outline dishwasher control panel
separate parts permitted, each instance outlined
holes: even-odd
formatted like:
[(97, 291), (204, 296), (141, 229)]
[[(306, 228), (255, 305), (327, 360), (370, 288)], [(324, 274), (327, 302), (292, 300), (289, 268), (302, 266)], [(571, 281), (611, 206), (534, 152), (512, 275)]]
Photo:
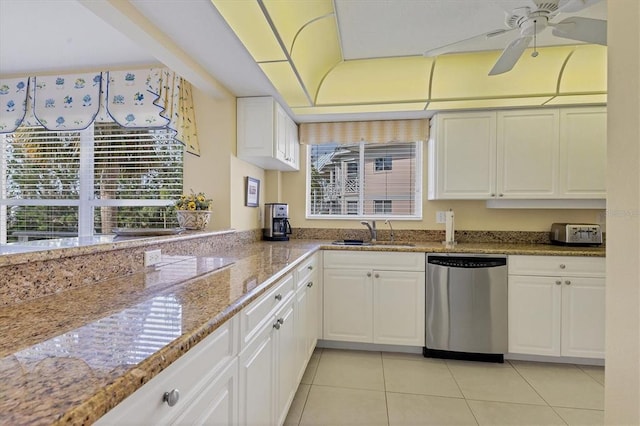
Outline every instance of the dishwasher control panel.
[(489, 257), (467, 256), (453, 256), (427, 255), (427, 264), (437, 265), (445, 267), (462, 268), (487, 268), (504, 266), (508, 263), (506, 257)]

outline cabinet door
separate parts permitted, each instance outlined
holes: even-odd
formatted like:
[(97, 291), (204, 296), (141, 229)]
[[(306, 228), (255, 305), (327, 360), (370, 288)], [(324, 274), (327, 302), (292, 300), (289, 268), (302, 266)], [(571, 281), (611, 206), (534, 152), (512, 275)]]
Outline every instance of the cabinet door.
[(421, 272), (379, 271), (375, 270), (373, 283), (374, 343), (416, 346), (424, 346), (425, 336), (425, 274)]
[(559, 153), (559, 115), (557, 110), (523, 110), (498, 112), (497, 149), (497, 189), (498, 197), (509, 198), (554, 198), (557, 194), (558, 159)]
[(307, 323), (306, 340), (306, 353), (305, 364), (310, 358), (316, 346), (317, 341), (320, 335), (321, 321), (320, 322), (322, 302), (321, 291), (321, 281), (317, 278), (313, 281), (307, 284), (307, 312), (306, 319)]
[(236, 358), (207, 386), (202, 390), (197, 400), (180, 416), (175, 420), (175, 424), (179, 424), (192, 425), (196, 424), (211, 425), (232, 425), (238, 423), (238, 362)]
[(324, 339), (332, 340), (373, 343), (373, 323), (372, 280), (370, 271), (359, 270), (325, 269), (323, 282), (324, 298)]
[(268, 97), (258, 97), (254, 98), (239, 98), (237, 101), (237, 154), (239, 158), (245, 159), (248, 157), (270, 157), (274, 155), (273, 151), (274, 125), (274, 102), (272, 98)]
[(289, 118), (284, 110), (280, 105), (276, 105), (275, 126), (275, 158), (284, 162), (288, 162), (287, 153), (288, 149), (287, 146), (288, 142), (287, 137), (289, 132), (288, 127), (288, 122)]
[(429, 195), (429, 199), (488, 199), (493, 197), (495, 193), (496, 151), (496, 112), (487, 112), (461, 113), (449, 113), (436, 115), (432, 129), (432, 138), (429, 143)]
[(606, 127), (606, 107), (593, 107), (591, 108), (581, 108), (561, 109), (560, 114), (560, 163), (559, 167), (560, 179), (560, 191), (563, 198), (601, 199), (606, 198), (606, 144), (607, 140)]
[(275, 367), (274, 367), (276, 380), (275, 384), (276, 402), (276, 420), (275, 424), (282, 424), (287, 414), (288, 408), (294, 396), (297, 386), (297, 374), (299, 370), (297, 366), (298, 358), (295, 329), (295, 311), (296, 309), (293, 298), (276, 315), (276, 321), (280, 324), (279, 328), (274, 328), (274, 345), (275, 353), (274, 357)]
[(286, 139), (286, 157), (287, 161), (295, 170), (299, 170), (299, 147), (298, 128), (296, 123), (292, 119), (287, 116), (286, 119), (287, 126)]
[(561, 294), (562, 288), (560, 278), (544, 276), (532, 276), (510, 275), (508, 286), (508, 304), (509, 352), (514, 353), (560, 356), (561, 320)]
[(605, 332), (605, 278), (597, 278), (563, 277), (562, 282), (562, 355), (591, 358), (604, 358)]
[(275, 399), (274, 384), (275, 377), (274, 368), (274, 358), (275, 354), (273, 328), (272, 322), (267, 322), (251, 342), (241, 353), (239, 357), (239, 388), (240, 392), (239, 405), (239, 422), (243, 425), (263, 425), (272, 424), (274, 420)]

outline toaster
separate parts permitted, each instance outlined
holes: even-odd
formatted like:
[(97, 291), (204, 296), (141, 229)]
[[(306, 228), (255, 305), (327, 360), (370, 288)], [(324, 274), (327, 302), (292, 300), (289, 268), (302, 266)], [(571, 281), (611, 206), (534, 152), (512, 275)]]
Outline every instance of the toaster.
[(569, 245), (598, 245), (602, 244), (602, 235), (600, 226), (597, 224), (582, 224), (560, 223), (553, 223), (551, 227), (550, 238), (552, 244)]

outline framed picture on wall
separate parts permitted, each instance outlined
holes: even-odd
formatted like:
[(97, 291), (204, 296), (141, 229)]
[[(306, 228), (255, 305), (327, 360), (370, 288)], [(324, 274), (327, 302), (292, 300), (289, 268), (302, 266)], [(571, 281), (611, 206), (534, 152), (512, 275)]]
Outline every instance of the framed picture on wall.
[(246, 189), (245, 198), (245, 206), (252, 207), (259, 207), (259, 200), (260, 180), (247, 176), (246, 179), (245, 191)]

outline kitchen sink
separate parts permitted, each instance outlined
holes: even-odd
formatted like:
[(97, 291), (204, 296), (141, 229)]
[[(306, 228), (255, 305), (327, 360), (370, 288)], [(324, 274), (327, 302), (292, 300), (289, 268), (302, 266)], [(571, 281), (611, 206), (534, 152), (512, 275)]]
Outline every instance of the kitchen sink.
[(344, 239), (346, 240), (337, 240), (332, 242), (333, 245), (356, 246), (382, 246), (405, 247), (415, 247), (415, 244), (411, 243), (404, 242), (386, 241), (366, 242), (362, 240)]

